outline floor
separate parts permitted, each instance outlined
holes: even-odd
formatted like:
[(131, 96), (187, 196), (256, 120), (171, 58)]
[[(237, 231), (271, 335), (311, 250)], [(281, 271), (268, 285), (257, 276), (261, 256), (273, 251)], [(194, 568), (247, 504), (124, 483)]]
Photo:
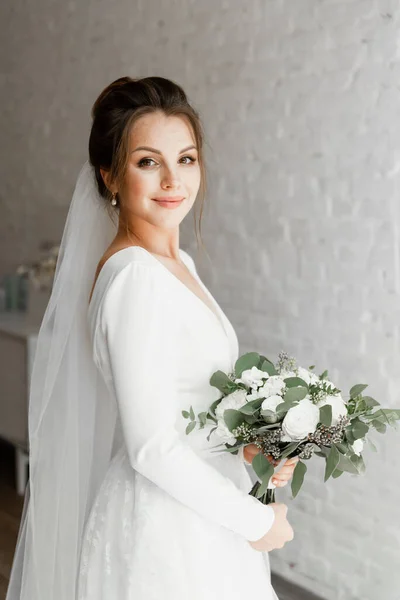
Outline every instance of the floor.
[[(15, 491), (14, 474), (14, 448), (0, 440), (0, 600), (5, 600), (6, 593), (13, 555), (17, 538), (20, 518), (22, 513), (23, 503), (23, 498), (18, 496)], [(272, 573), (272, 580), (273, 586), (280, 600), (322, 600), (322, 599), (288, 582), (279, 576)]]

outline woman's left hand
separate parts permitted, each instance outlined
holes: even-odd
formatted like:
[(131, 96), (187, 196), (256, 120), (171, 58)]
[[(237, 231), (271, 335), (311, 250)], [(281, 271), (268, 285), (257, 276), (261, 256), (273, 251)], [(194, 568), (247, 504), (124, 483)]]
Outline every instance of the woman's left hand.
[[(292, 477), (295, 467), (299, 460), (299, 457), (293, 457), (285, 461), (278, 473), (277, 473), (272, 476), (271, 481), (273, 483), (278, 487), (284, 487)], [(254, 457), (256, 455), (261, 451), (255, 444), (249, 444), (244, 447), (244, 457), (247, 462), (251, 464)], [(274, 467), (281, 462), (275, 459), (270, 455), (265, 456)]]

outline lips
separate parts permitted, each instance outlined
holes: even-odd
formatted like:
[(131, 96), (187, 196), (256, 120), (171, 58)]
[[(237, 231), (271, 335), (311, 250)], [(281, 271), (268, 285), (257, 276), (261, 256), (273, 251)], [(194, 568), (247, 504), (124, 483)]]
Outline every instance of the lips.
[(157, 198), (153, 198), (153, 200), (160, 202), (179, 202), (185, 199), (183, 198), (185, 197), (176, 196), (174, 197), (168, 197), (162, 198), (164, 197)]

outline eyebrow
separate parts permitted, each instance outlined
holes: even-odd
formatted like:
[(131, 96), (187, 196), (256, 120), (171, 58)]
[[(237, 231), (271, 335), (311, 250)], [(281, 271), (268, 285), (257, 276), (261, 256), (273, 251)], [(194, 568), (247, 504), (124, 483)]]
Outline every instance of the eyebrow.
[[(160, 155), (162, 154), (161, 151), (157, 150), (157, 149), (145, 146), (140, 146), (131, 151), (131, 153), (133, 153), (142, 150), (149, 151)], [(180, 154), (187, 151), (191, 149), (197, 149), (195, 145), (191, 145), (181, 150), (179, 154)]]

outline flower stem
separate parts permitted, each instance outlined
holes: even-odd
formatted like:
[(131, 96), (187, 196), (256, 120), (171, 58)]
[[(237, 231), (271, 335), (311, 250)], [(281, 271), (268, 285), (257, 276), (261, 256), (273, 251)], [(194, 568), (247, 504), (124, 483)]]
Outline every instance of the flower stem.
[(255, 497), (262, 503), (265, 505), (267, 505), (271, 503), (275, 503), (275, 489), (267, 489), (266, 491), (261, 497), (257, 498), (257, 492), (260, 487), (261, 483), (261, 482), (257, 481), (253, 486), (249, 494)]

